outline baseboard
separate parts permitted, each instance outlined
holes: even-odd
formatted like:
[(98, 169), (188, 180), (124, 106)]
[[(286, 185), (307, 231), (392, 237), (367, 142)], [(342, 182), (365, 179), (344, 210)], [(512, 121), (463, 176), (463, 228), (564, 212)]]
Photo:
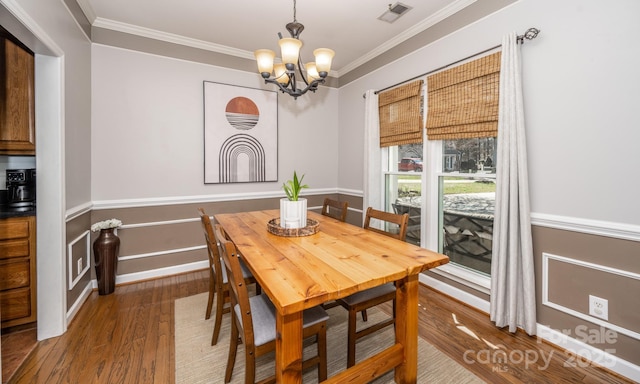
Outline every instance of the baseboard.
[[(116, 285), (132, 283), (175, 275), (209, 268), (208, 261), (200, 261), (196, 262), (151, 270), (116, 276)], [(92, 283), (92, 289), (98, 289), (97, 280), (93, 278)]]
[[(116, 285), (121, 284), (129, 283), (158, 278), (159, 278), (183, 273), (210, 268), (207, 260), (178, 265), (134, 273), (116, 276)], [(97, 281), (94, 279), (94, 286), (97, 290)]]
[[(560, 332), (543, 325), (537, 323), (537, 337), (563, 350), (569, 351), (611, 371), (637, 382), (640, 382), (640, 367), (603, 350), (594, 347)], [(420, 282), (426, 285), (466, 304), (488, 314), (490, 311), (490, 304), (489, 302), (469, 293), (438, 280), (424, 274), (420, 274)], [(576, 359), (575, 361), (567, 360), (567, 367), (580, 367), (582, 363)]]
[(86, 284), (86, 285), (79, 296), (67, 312), (66, 317), (66, 322), (67, 326), (69, 325), (91, 293), (93, 289), (94, 282), (93, 281)]
[(489, 302), (476, 296), (438, 280), (425, 274), (419, 274), (420, 282), (462, 302), (470, 306), (488, 314), (489, 312)]

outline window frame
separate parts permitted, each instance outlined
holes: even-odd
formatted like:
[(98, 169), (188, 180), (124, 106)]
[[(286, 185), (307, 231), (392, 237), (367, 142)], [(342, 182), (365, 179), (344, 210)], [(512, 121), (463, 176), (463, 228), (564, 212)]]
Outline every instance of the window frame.
[[(422, 238), (421, 243), (423, 247), (434, 251), (439, 252), (440, 237), (442, 233), (439, 217), (440, 196), (439, 195), (439, 178), (442, 176), (451, 176), (457, 174), (447, 173), (442, 171), (442, 149), (443, 145), (441, 140), (425, 140), (426, 145), (423, 145), (423, 157), (429, 165), (425, 166), (423, 161), (423, 199), (425, 209), (422, 210)], [(483, 293), (490, 294), (491, 278), (479, 272), (475, 272), (467, 268), (451, 263), (446, 264), (429, 270), (434, 273)], [(460, 174), (466, 176), (470, 175)]]
[[(421, 172), (412, 172), (411, 175), (420, 175), (422, 188), (421, 201), (421, 237), (420, 241), (421, 247), (438, 252), (440, 237), (442, 233), (439, 215), (440, 198), (439, 193), (439, 177), (455, 175), (457, 174), (443, 172), (442, 140), (427, 140), (426, 130), (423, 129), (423, 168)], [(491, 277), (464, 267), (450, 263), (428, 270), (433, 273), (482, 293), (490, 295)], [(369, 149), (380, 153), (378, 171), (381, 176), (376, 193), (380, 196), (383, 209), (387, 210), (389, 206), (387, 196), (387, 182), (388, 176), (403, 175), (407, 172), (394, 171), (392, 166), (399, 158), (397, 151), (394, 156), (388, 147), (379, 147), (378, 143), (371, 142)], [(427, 107), (426, 80), (422, 87), (423, 96), (422, 100), (423, 104), (422, 108), (426, 111), (423, 115), (423, 128), (428, 114)]]

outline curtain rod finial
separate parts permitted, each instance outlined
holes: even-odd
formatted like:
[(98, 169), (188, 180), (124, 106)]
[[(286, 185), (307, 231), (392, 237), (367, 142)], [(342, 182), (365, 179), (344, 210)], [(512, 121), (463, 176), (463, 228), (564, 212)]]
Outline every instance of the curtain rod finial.
[(524, 33), (526, 34), (517, 36), (517, 42), (522, 44), (524, 43), (524, 39), (531, 40), (536, 38), (540, 31), (539, 29), (535, 28), (530, 28)]

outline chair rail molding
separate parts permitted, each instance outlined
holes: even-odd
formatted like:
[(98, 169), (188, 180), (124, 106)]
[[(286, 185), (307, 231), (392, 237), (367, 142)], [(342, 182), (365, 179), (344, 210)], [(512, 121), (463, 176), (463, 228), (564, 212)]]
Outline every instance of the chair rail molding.
[(640, 241), (640, 226), (636, 225), (596, 220), (563, 216), (539, 213), (531, 213), (531, 224), (543, 227), (572, 231), (581, 233), (598, 235), (603, 236), (627, 240)]
[[(93, 202), (93, 210), (97, 210), (126, 208), (156, 206), (186, 204), (201, 203), (235, 201), (286, 197), (280, 188), (279, 190), (271, 191), (244, 193), (233, 193), (202, 195), (182, 196), (160, 197), (140, 198), (113, 200), (101, 200)], [(326, 188), (324, 189), (308, 189), (301, 196), (309, 196), (339, 193), (337, 188)]]

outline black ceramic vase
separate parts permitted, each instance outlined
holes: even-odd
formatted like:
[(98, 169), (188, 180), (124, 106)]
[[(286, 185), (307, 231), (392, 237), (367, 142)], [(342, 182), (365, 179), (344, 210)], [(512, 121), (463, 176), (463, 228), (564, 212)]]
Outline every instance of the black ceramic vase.
[(107, 229), (102, 229), (98, 237), (93, 244), (96, 278), (97, 276), (99, 295), (107, 295), (113, 293), (115, 289), (115, 277), (116, 273), (120, 241), (119, 237), (114, 232), (114, 227)]

